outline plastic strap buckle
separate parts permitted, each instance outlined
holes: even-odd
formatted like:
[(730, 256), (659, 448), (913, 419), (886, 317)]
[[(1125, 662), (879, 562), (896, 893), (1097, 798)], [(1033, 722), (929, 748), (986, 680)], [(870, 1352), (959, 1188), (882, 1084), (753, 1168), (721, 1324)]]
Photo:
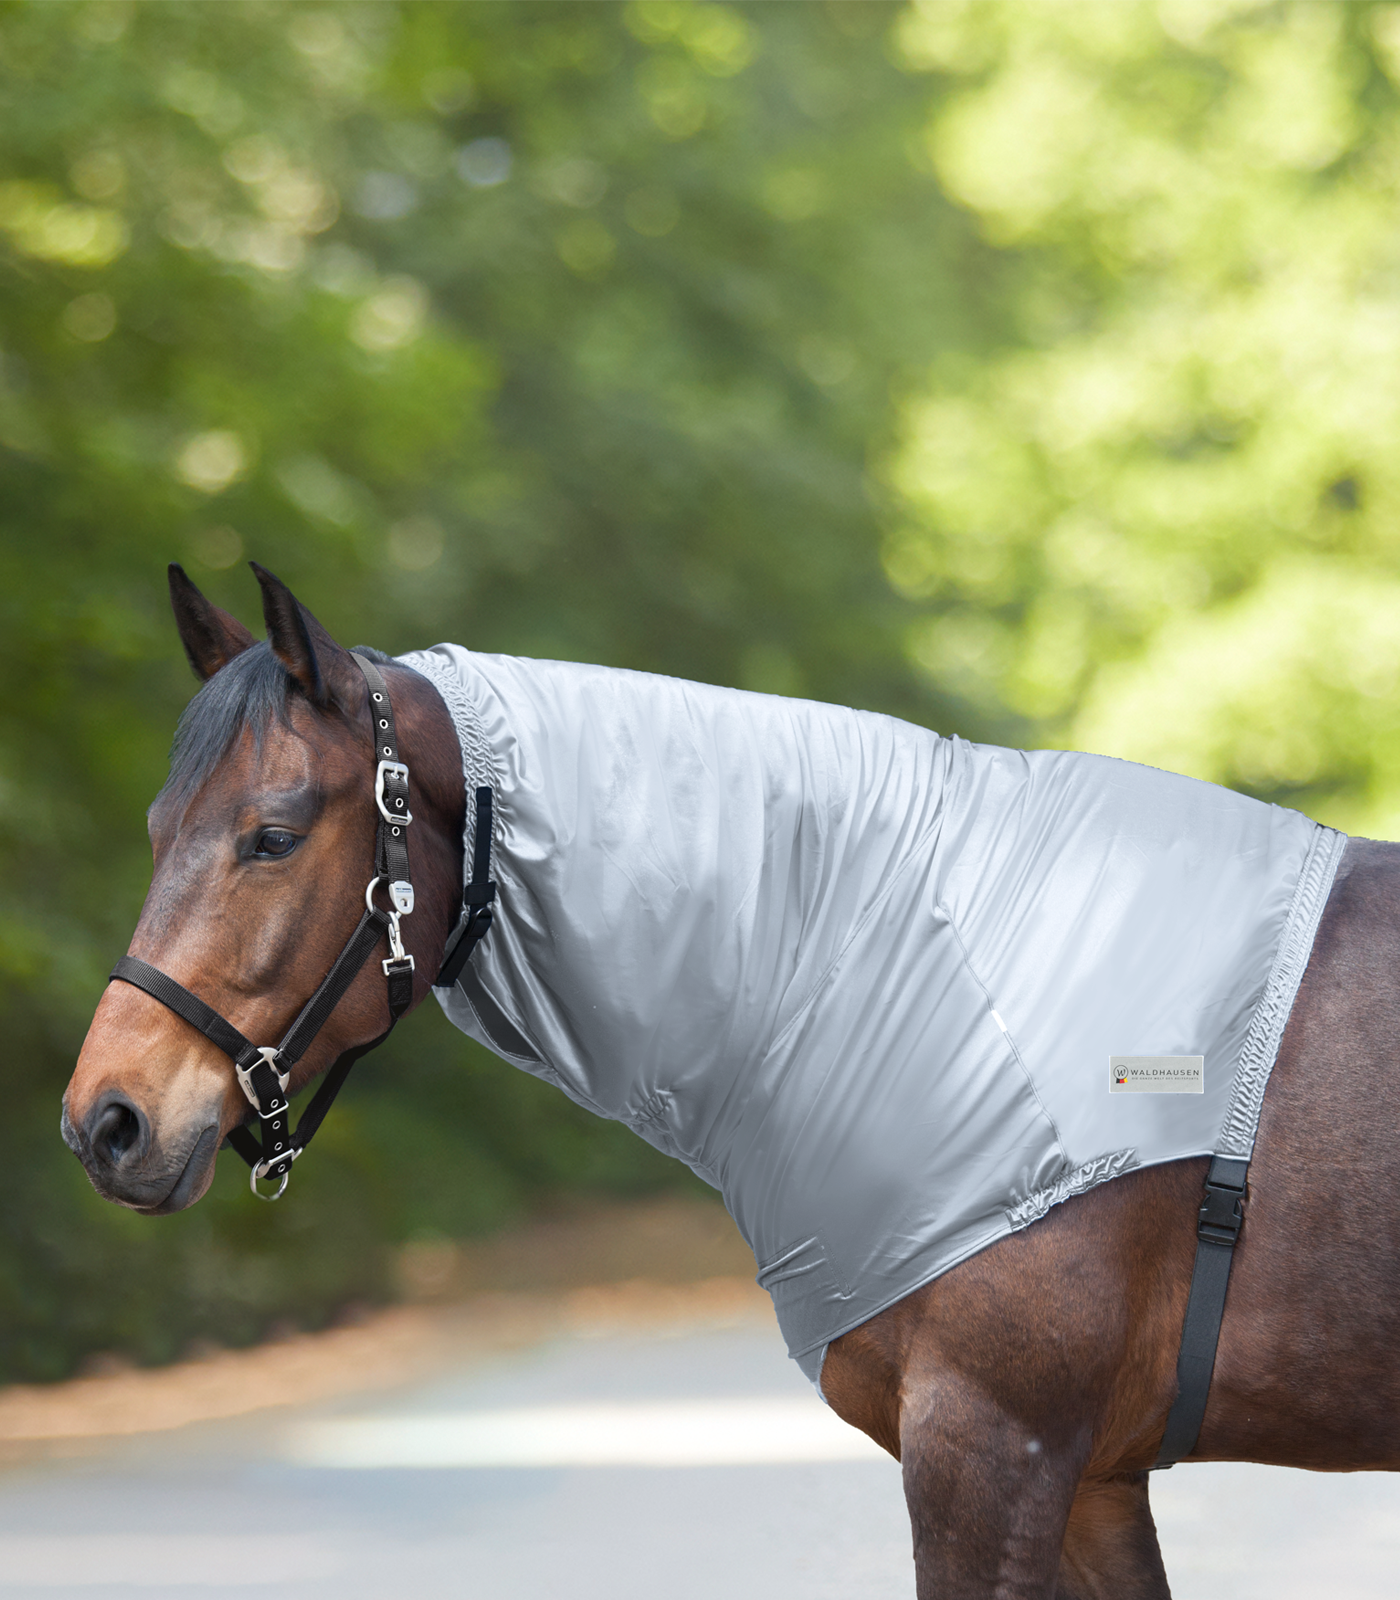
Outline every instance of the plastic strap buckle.
[(1212, 1163), (1205, 1185), (1205, 1200), (1198, 1212), (1198, 1238), (1203, 1241), (1232, 1248), (1238, 1240), (1243, 1221), (1242, 1202), (1245, 1192), (1246, 1163), (1217, 1157)]

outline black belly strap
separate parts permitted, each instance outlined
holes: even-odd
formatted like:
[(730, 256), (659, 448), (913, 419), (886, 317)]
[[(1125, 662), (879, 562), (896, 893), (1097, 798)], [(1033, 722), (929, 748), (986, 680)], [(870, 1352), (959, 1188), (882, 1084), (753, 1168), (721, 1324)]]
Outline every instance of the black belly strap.
[(1154, 1470), (1167, 1469), (1194, 1450), (1202, 1426), (1211, 1383), (1235, 1247), (1242, 1229), (1248, 1160), (1217, 1155), (1212, 1158), (1206, 1180), (1205, 1201), (1198, 1214), (1198, 1243), (1178, 1359), (1178, 1394), (1170, 1410)]

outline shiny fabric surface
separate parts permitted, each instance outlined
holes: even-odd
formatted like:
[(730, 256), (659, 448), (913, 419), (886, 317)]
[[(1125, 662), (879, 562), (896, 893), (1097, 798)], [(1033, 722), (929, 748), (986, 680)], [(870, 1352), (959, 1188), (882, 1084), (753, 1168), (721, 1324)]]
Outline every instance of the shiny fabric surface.
[[(1345, 840), (1304, 817), (1203, 783), (1103, 757), (982, 747), (869, 713), (595, 667), (482, 655), (446, 645), (402, 658), (438, 686), (458, 728), (469, 786), (488, 781), (497, 794), (493, 873), (501, 888), (495, 923), (454, 990), (436, 992), (450, 1020), (490, 1049), (685, 1162), (720, 1191), (758, 1262), (792, 1355), (816, 1378), (826, 1343), (1063, 1199), (1134, 1167), (1218, 1151), (1249, 1154), (1265, 1085)], [(1109, 1094), (1110, 1055), (1204, 1055), (1204, 1095)]]

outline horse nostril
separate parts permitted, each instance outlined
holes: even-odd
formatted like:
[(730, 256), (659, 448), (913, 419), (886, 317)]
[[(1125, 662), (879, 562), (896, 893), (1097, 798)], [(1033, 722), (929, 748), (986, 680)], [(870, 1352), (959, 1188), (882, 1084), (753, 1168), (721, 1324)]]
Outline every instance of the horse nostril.
[(134, 1108), (123, 1100), (112, 1100), (101, 1108), (90, 1129), (89, 1137), (91, 1149), (99, 1159), (110, 1165), (116, 1166), (140, 1140), (142, 1129), (140, 1117)]

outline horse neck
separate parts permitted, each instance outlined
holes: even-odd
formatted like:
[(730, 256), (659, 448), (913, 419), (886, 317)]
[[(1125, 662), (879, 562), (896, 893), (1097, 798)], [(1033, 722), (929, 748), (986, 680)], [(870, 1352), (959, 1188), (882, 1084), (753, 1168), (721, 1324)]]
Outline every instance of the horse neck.
[[(755, 901), (783, 888), (799, 809), (767, 804), (776, 788), (764, 771), (782, 752), (760, 750), (738, 720), (730, 739), (725, 716), (738, 716), (728, 691), (611, 669), (461, 653), (451, 656), (487, 748), (502, 803), (497, 867), (503, 903), (485, 956), (500, 998), (556, 1032), (539, 1046), (553, 1059), (589, 1060), (590, 1085), (627, 1061), (648, 1059), (693, 1016), (704, 1042), (669, 1040), (673, 1059), (721, 1048), (715, 1019), (728, 1012), (754, 950)], [(764, 1025), (761, 1006), (742, 1018), (749, 1031)], [(764, 940), (763, 961), (774, 959)]]

